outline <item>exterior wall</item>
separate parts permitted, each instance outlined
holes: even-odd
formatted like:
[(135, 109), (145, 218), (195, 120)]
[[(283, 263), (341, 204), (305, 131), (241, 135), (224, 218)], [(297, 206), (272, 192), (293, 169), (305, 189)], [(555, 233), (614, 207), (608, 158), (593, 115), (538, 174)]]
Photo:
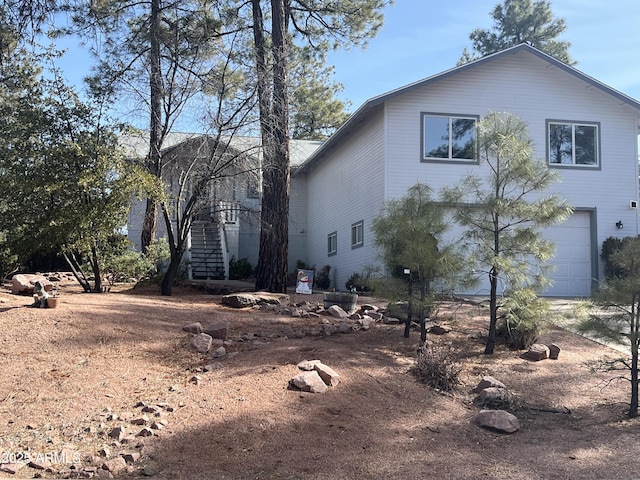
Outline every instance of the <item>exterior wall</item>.
[[(323, 160), (307, 175), (307, 263), (314, 265), (319, 269), (326, 265), (331, 265), (332, 287), (344, 291), (346, 281), (353, 272), (362, 273), (365, 266), (373, 264), (376, 259), (376, 252), (374, 248), (370, 229), (372, 221), (378, 213), (384, 198), (384, 187), (385, 129), (383, 112), (380, 111), (361, 126), (357, 134), (349, 137), (337, 147), (330, 157)], [(364, 230), (364, 242), (362, 247), (351, 249), (351, 225), (363, 220)], [(329, 257), (327, 247), (328, 235), (333, 232), (337, 232), (337, 253)]]
[(307, 250), (306, 246), (307, 234), (307, 184), (306, 177), (302, 176), (294, 176), (291, 178), (290, 193), (289, 225), (288, 268), (288, 272), (294, 272), (298, 261), (302, 261), (307, 263)]
[[(553, 187), (553, 191), (562, 195), (575, 209), (596, 209), (595, 250), (599, 251), (602, 243), (609, 236), (632, 236), (638, 234), (637, 211), (629, 207), (630, 201), (638, 199), (637, 125), (636, 112), (619, 101), (540, 59), (525, 52), (520, 52), (516, 55), (508, 55), (467, 70), (390, 100), (388, 107), (388, 138), (387, 197), (398, 197), (403, 195), (407, 188), (419, 180), (432, 186), (436, 191), (441, 187), (454, 184), (459, 178), (471, 172), (479, 173), (484, 169), (475, 165), (429, 162), (421, 162), (420, 112), (460, 114), (483, 116), (493, 111), (507, 111), (527, 121), (537, 157), (547, 158), (547, 119), (583, 122), (598, 122), (600, 127), (600, 168), (557, 168), (561, 180)], [(621, 232), (615, 224), (621, 220), (625, 227)], [(597, 271), (601, 274), (603, 265), (597, 264)]]
[[(463, 163), (421, 161), (421, 113), (484, 116), (493, 111), (507, 111), (527, 122), (537, 158), (547, 158), (547, 120), (599, 123), (600, 168), (557, 168), (561, 180), (552, 188), (575, 208), (593, 212), (592, 238), (593, 276), (602, 275), (599, 253), (603, 241), (610, 236), (632, 236), (638, 233), (637, 210), (629, 207), (631, 201), (638, 201), (638, 183), (637, 110), (573, 75), (524, 50), (492, 59), (388, 97), (385, 101), (385, 119), (378, 114), (332, 152), (309, 173), (309, 259), (319, 267), (326, 263), (337, 266), (336, 288), (344, 290), (344, 281), (353, 272), (360, 272), (375, 260), (369, 227), (384, 200), (403, 196), (409, 187), (419, 181), (428, 184), (437, 192), (441, 187), (453, 185), (470, 173), (485, 174), (486, 166)], [(349, 228), (352, 223), (363, 218), (365, 225), (365, 247), (351, 251)], [(338, 230), (338, 255), (327, 258), (327, 234)], [(619, 230), (615, 224), (621, 220), (625, 229)]]

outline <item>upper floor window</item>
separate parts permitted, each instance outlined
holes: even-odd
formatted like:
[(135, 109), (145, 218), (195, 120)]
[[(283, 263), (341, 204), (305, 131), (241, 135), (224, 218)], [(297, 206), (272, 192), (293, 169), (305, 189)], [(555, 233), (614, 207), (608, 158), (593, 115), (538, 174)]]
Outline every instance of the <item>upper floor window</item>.
[(328, 235), (328, 256), (336, 255), (337, 253), (337, 232), (334, 232)]
[(477, 116), (463, 116), (430, 114), (422, 113), (422, 138), (423, 142), (422, 155), (422, 160), (458, 161), (477, 162)]
[(363, 221), (360, 221), (351, 225), (351, 248), (355, 248), (363, 246), (363, 234), (364, 232), (363, 227)]
[(599, 167), (599, 128), (598, 124), (592, 123), (578, 123), (559, 121), (548, 121), (548, 150), (549, 164), (554, 166), (559, 165), (574, 166), (595, 167)]

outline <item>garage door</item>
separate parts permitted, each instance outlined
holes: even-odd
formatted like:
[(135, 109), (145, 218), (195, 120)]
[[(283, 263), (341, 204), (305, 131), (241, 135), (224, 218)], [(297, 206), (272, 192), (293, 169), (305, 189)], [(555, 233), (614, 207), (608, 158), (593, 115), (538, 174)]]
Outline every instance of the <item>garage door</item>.
[(542, 294), (546, 296), (575, 297), (589, 297), (591, 293), (591, 241), (590, 212), (575, 212), (564, 224), (552, 227), (545, 231), (545, 237), (555, 243), (556, 253), (551, 263), (555, 266), (555, 270), (548, 275), (555, 283)]

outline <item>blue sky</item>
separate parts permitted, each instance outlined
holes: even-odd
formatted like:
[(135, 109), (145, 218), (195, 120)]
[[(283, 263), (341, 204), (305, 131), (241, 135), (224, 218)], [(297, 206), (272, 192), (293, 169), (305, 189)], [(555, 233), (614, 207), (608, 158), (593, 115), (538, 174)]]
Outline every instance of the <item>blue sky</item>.
[[(354, 111), (368, 99), (451, 68), (455, 66), (465, 47), (470, 47), (469, 33), (476, 28), (491, 28), (493, 21), (489, 14), (499, 0), (396, 0), (395, 5), (385, 9), (385, 23), (377, 37), (371, 40), (367, 48), (333, 52), (327, 60), (336, 67), (335, 79), (346, 87), (339, 98), (351, 101), (350, 111)], [(640, 101), (640, 0), (550, 0), (554, 16), (566, 19), (568, 28), (560, 38), (571, 42), (570, 55), (578, 62), (576, 68), (604, 83)], [(71, 50), (60, 66), (70, 81), (79, 83), (89, 70), (86, 56), (77, 54), (78, 39), (68, 39), (63, 44)]]
[[(466, 46), (470, 49), (469, 33), (476, 28), (490, 28), (493, 23), (490, 13), (499, 0), (396, 0), (395, 5), (386, 9), (384, 25), (376, 38), (372, 40), (365, 51), (333, 52), (328, 60), (336, 67), (335, 80), (343, 84), (345, 89), (340, 97), (351, 101), (352, 112), (368, 99), (454, 67)], [(576, 68), (604, 83), (640, 101), (640, 0), (550, 0), (551, 8), (555, 16), (566, 20), (568, 27), (560, 39), (571, 42), (570, 55), (577, 63)]]

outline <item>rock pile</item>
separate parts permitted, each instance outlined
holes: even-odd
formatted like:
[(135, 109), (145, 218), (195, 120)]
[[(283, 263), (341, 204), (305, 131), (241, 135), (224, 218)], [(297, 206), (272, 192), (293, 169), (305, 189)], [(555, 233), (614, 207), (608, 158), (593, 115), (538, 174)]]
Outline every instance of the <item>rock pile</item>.
[(476, 417), (476, 421), (479, 426), (495, 431), (503, 433), (513, 433), (521, 428), (518, 418), (500, 407), (511, 407), (511, 397), (505, 385), (501, 382), (490, 376), (485, 376), (472, 391), (478, 394), (475, 403), (489, 408), (483, 408)]
[(301, 362), (296, 366), (305, 372), (296, 376), (289, 381), (289, 386), (305, 392), (316, 393), (323, 393), (327, 391), (329, 387), (338, 385), (340, 379), (340, 375), (330, 367), (326, 365), (319, 360), (306, 360)]
[[(44, 472), (57, 478), (114, 478), (121, 475), (140, 474), (144, 476), (152, 476), (159, 472), (153, 460), (154, 453), (153, 438), (168, 425), (168, 415), (175, 410), (170, 404), (164, 402), (148, 403), (138, 401), (131, 410), (117, 413), (106, 407), (90, 425), (83, 428), (81, 436), (88, 434), (104, 439), (104, 443), (94, 451), (82, 451), (72, 444), (65, 444), (59, 451), (43, 453), (29, 452), (10, 454), (3, 454), (0, 472), (14, 474), (24, 474), (24, 469), (33, 469), (28, 475), (32, 478), (41, 478)], [(28, 427), (35, 436), (39, 433), (37, 427)]]

